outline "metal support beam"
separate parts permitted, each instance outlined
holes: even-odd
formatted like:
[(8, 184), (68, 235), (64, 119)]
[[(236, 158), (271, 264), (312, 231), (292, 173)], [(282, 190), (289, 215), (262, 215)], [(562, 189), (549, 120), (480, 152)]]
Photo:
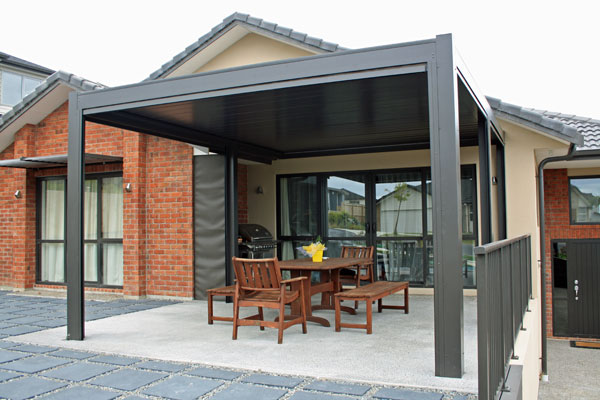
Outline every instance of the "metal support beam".
[(81, 109), (79, 108), (78, 93), (74, 91), (69, 94), (69, 124), (68, 143), (67, 212), (66, 241), (65, 245), (67, 253), (67, 271), (66, 275), (67, 287), (67, 340), (84, 340), (84, 297), (83, 246), (84, 229), (83, 224), (83, 196), (85, 173), (84, 165), (85, 137), (85, 125)]
[(226, 211), (225, 222), (225, 249), (226, 285), (232, 285), (234, 281), (234, 274), (233, 270), (232, 257), (237, 255), (238, 218), (237, 170), (237, 153), (235, 148), (230, 146), (226, 148), (225, 175), (225, 186)]
[(436, 37), (436, 48), (433, 61), (428, 69), (432, 184), (433, 194), (433, 227), (434, 273), (435, 372), (436, 376), (461, 378), (464, 371), (463, 305), (462, 248), (461, 190), (458, 112), (457, 73), (455, 66), (452, 35), (441, 35)]
[(489, 122), (480, 111), (478, 114), (478, 137), (479, 159), (480, 202), (481, 206), (481, 221), (480, 225), (481, 233), (481, 244), (487, 244), (492, 242), (492, 228), (491, 205), (491, 158), (490, 151), (491, 147), (490, 138), (490, 131)]

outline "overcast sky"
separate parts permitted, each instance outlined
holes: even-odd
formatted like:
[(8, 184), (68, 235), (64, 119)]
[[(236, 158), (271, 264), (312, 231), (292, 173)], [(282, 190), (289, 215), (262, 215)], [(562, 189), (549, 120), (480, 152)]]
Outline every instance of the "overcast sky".
[(476, 81), (485, 94), (518, 105), (585, 116), (600, 119), (600, 78), (599, 19), (597, 2), (590, 0), (556, 0), (438, 1), (351, 1), (304, 0), (300, 1), (237, 1), (127, 0), (69, 1), (65, 0), (27, 1), (2, 1), (0, 31), (0, 50), (7, 53), (56, 70), (63, 70), (106, 85), (113, 86), (139, 82), (235, 11), (242, 12), (350, 48), (359, 48), (431, 38), (438, 34), (452, 33), (458, 50)]

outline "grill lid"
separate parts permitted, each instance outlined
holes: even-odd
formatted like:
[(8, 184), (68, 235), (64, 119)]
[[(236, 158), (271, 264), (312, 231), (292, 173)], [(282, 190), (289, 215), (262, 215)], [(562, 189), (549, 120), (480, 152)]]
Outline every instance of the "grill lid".
[(239, 224), (238, 229), (240, 237), (246, 242), (269, 241), (273, 241), (273, 238), (270, 232), (264, 227), (260, 225), (256, 224)]

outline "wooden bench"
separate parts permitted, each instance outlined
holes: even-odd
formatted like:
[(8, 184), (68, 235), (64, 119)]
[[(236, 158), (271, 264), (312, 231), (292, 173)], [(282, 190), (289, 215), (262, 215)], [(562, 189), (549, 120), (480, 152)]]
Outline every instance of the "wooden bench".
[(213, 320), (222, 321), (233, 321), (233, 317), (213, 316), (213, 296), (235, 296), (235, 285), (209, 289), (207, 291), (208, 299), (207, 297), (208, 309), (208, 324), (213, 324)]
[[(397, 309), (404, 310), (407, 315), (409, 311), (409, 282), (378, 281), (373, 283), (346, 291), (335, 293), (335, 331), (339, 332), (341, 327), (366, 329), (368, 334), (372, 334), (372, 302), (378, 300), (378, 312), (382, 312), (382, 309)], [(342, 300), (359, 301), (366, 301), (367, 317), (366, 324), (359, 324), (341, 323), (340, 303)], [(400, 291), (404, 289), (404, 305), (400, 306), (382, 304), (382, 299), (387, 296)]]

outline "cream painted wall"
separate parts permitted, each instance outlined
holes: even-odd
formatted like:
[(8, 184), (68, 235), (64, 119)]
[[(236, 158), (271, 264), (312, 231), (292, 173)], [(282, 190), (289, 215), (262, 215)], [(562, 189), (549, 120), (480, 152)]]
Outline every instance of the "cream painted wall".
[[(418, 151), (390, 152), (336, 156), (275, 160), (272, 165), (248, 165), (248, 212), (249, 222), (263, 225), (275, 235), (276, 229), (276, 175), (283, 174), (340, 171), (350, 171), (423, 167), (430, 165), (430, 150), (416, 150)], [(476, 164), (478, 169), (478, 150), (475, 146), (467, 148), (461, 148), (461, 164)], [(263, 194), (257, 194), (255, 190), (260, 185), (263, 189)]]
[(257, 34), (250, 33), (232, 45), (200, 68), (195, 73), (205, 72), (222, 69), (271, 61), (308, 56), (316, 54)]
[(502, 120), (501, 124), (506, 134), (506, 145), (505, 149), (506, 171), (507, 233), (509, 238), (525, 234), (532, 234), (532, 265), (536, 267), (532, 277), (533, 295), (537, 298), (539, 294), (539, 285), (540, 273), (537, 262), (540, 258), (539, 245), (539, 236), (537, 168), (538, 162), (535, 156), (535, 149), (555, 149), (562, 150), (569, 147), (568, 145), (541, 135), (522, 127)]

